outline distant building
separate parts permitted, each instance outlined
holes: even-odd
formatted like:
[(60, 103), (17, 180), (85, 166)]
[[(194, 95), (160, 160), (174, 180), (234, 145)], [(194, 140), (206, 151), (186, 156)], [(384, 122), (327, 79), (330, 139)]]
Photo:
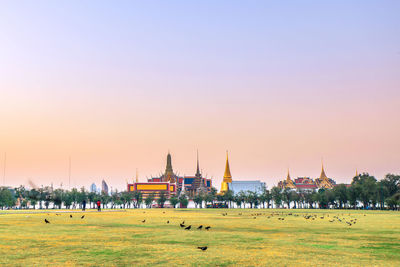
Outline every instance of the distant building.
[(140, 183), (138, 182), (127, 185), (129, 191), (141, 191), (144, 197), (145, 197), (154, 192), (156, 199), (162, 191), (168, 196), (180, 194), (181, 191), (185, 191), (191, 198), (195, 193), (202, 192), (211, 192), (212, 183), (211, 179), (204, 178), (200, 172), (198, 158), (197, 161), (197, 171), (195, 176), (187, 176), (181, 177), (174, 173), (172, 166), (172, 159), (170, 153), (168, 153), (167, 158), (167, 162), (165, 172), (159, 177), (153, 177), (148, 179), (147, 182)]
[(238, 180), (233, 181), (230, 169), (228, 156), (228, 152), (227, 151), (226, 159), (225, 170), (222, 183), (221, 184), (221, 189), (219, 194), (224, 194), (228, 191), (232, 191), (235, 195), (236, 194), (242, 191), (244, 192), (249, 191), (260, 193), (262, 193), (265, 188), (266, 188), (266, 184), (265, 183), (260, 181), (261, 180), (245, 181), (236, 181)]
[(97, 188), (95, 184), (96, 183), (92, 183), (90, 187), (90, 192), (92, 192), (96, 193), (97, 192)]
[(289, 172), (288, 170), (287, 178), (284, 180), (279, 182), (278, 185), (281, 189), (290, 189), (299, 191), (311, 191), (322, 188), (323, 189), (331, 189), (335, 187), (336, 186), (336, 182), (332, 179), (327, 177), (323, 166), (322, 164), (322, 168), (321, 173), (319, 178), (313, 179), (312, 179), (308, 177), (299, 177), (293, 181), (290, 176)]
[(104, 179), (102, 181), (102, 192), (106, 193), (107, 195), (109, 191), (108, 186)]
[(234, 194), (236, 194), (242, 191), (244, 192), (249, 191), (255, 192), (260, 194), (260, 192), (261, 194), (266, 187), (266, 186), (265, 182), (261, 182), (260, 180), (255, 180), (251, 181), (232, 181), (232, 182), (228, 184), (229, 188), (229, 190), (233, 191)]

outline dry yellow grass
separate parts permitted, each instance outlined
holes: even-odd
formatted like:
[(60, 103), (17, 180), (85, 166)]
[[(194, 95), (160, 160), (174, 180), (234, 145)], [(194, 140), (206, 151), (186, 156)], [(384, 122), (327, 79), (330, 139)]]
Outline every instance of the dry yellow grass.
[[(400, 213), (385, 211), (336, 211), (314, 210), (232, 210), (210, 209), (193, 210), (183, 209), (154, 209), (152, 210), (131, 210), (124, 212), (86, 212), (84, 220), (80, 219), (81, 213), (73, 215), (72, 220), (67, 212), (57, 217), (55, 210), (50, 213), (18, 214), (0, 215), (0, 261), (1, 265), (34, 266), (129, 266), (178, 265), (201, 266), (272, 266), (306, 265), (341, 266), (400, 266)], [(192, 229), (200, 225), (212, 225), (211, 231)], [(183, 230), (178, 224), (183, 221), (193, 228), (189, 231)], [(305, 214), (317, 215), (314, 220), (303, 218)], [(207, 251), (199, 251), (196, 246), (209, 246)], [(356, 224), (349, 226), (343, 221), (357, 220)], [(333, 215), (345, 220), (331, 222)], [(50, 220), (50, 224), (44, 224), (44, 218)], [(228, 216), (222, 216), (226, 211)], [(257, 212), (262, 215), (254, 216)]]

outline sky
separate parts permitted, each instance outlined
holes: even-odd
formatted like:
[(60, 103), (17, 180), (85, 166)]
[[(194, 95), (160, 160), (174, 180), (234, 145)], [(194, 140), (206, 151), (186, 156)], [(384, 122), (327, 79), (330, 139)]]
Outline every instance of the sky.
[(164, 172), (167, 152), (171, 152), (174, 171), (182, 175), (195, 175), (197, 149), (203, 175), (213, 179), (213, 185), (219, 189), (224, 171), (227, 149), (233, 180), (263, 180), (270, 188), (286, 177), (289, 168), (292, 178), (300, 176), (319, 177), (322, 159), (327, 175), (340, 183), (349, 183), (356, 172), (367, 172), (379, 179), (388, 173), (400, 173), (400, 1), (388, 1), (166, 1), (4, 1), (0, 2), (0, 147), (1, 185), (17, 186), (31, 181), (38, 185), (69, 186), (69, 160), (71, 156), (71, 186), (86, 187), (105, 179), (113, 189), (123, 190), (138, 170), (140, 182)]

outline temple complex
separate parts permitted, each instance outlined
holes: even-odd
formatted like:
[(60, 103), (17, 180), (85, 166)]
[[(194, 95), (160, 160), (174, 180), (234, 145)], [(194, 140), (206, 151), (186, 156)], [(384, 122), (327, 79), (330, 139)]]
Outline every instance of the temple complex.
[(289, 171), (286, 179), (278, 183), (278, 187), (282, 188), (283, 189), (290, 189), (300, 191), (310, 191), (322, 188), (325, 189), (331, 189), (336, 186), (336, 182), (332, 179), (327, 177), (325, 173), (324, 167), (322, 163), (322, 167), (320, 177), (315, 179), (314, 180), (308, 177), (299, 177), (293, 181), (290, 177), (289, 172)]
[(132, 184), (128, 184), (128, 191), (138, 191), (142, 192), (144, 198), (150, 194), (154, 193), (156, 198), (158, 197), (161, 192), (164, 192), (168, 197), (179, 194), (183, 191), (191, 198), (198, 193), (207, 192), (211, 191), (212, 184), (212, 180), (203, 177), (200, 171), (198, 153), (197, 154), (197, 165), (196, 174), (193, 176), (180, 176), (174, 173), (172, 165), (172, 158), (170, 152), (167, 155), (167, 161), (165, 171), (161, 176), (149, 178), (146, 182), (140, 183), (136, 178), (136, 182)]

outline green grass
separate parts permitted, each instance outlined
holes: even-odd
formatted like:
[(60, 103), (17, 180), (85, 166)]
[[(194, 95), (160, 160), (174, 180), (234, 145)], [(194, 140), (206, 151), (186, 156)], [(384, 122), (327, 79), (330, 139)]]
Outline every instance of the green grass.
[[(336, 266), (400, 266), (400, 213), (387, 211), (337, 211), (315, 210), (240, 210), (202, 209), (190, 210), (155, 209), (151, 210), (130, 210), (126, 212), (87, 212), (84, 220), (79, 219), (82, 214), (73, 214), (73, 219), (69, 218), (69, 212), (58, 216), (52, 212), (25, 214), (18, 212), (14, 214), (4, 214), (5, 210), (0, 212), (0, 265), (27, 266), (73, 266), (77, 265), (94, 266), (146, 266), (163, 265), (174, 266), (178, 265), (191, 266), (277, 266), (309, 265)], [(346, 220), (357, 219), (357, 223), (351, 226), (343, 222), (329, 222), (334, 215)], [(180, 228), (178, 224), (184, 220), (187, 225), (192, 225), (192, 230), (186, 231)], [(193, 229), (201, 224), (213, 226), (210, 231)], [(318, 217), (313, 220), (303, 218), (304, 214), (314, 214)], [(210, 248), (206, 251), (200, 251), (196, 247), (205, 245)], [(44, 218), (50, 220), (51, 224), (44, 224)], [(263, 213), (254, 219), (254, 213)], [(280, 221), (277, 217), (284, 217), (285, 221)], [(222, 216), (222, 212), (227, 212), (228, 216)], [(280, 213), (271, 217), (271, 213)], [(140, 222), (146, 218), (146, 223)]]

